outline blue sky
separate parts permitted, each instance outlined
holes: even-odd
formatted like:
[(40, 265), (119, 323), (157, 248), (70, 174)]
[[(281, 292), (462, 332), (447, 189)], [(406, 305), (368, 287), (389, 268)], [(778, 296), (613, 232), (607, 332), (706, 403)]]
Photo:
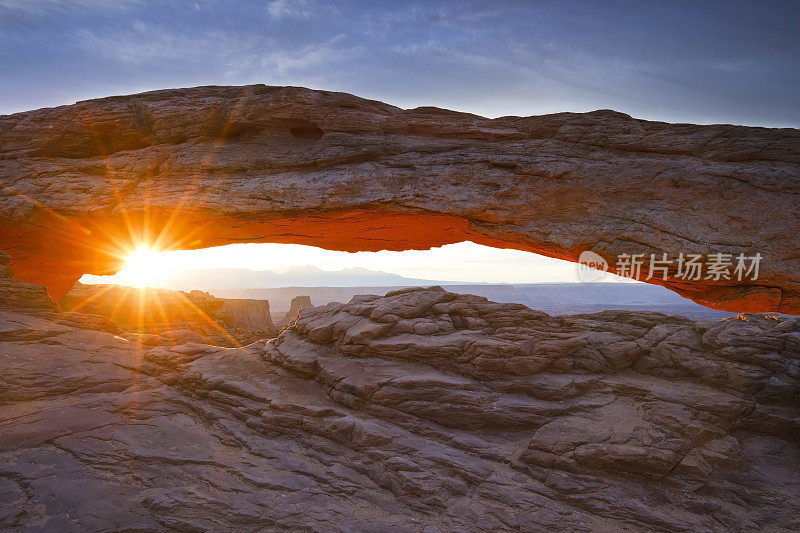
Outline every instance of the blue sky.
[(321, 0), (226, 1), (0, 0), (0, 114), (69, 103), (82, 99), (162, 88), (214, 84), (288, 84), (345, 91), (407, 107), (434, 105), (493, 116), (611, 108), (643, 118), (672, 121), (799, 127), (800, 123), (800, 30), (800, 2), (620, 2), (612, 1), (466, 2), (333, 2)]

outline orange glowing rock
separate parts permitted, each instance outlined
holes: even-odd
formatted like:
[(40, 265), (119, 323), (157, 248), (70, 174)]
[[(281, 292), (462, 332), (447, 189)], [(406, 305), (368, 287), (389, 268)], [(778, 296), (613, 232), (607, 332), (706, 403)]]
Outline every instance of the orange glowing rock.
[(467, 240), (492, 246), (513, 248), (573, 261), (589, 249), (613, 265), (618, 254), (763, 254), (758, 280), (650, 280), (705, 305), (725, 310), (800, 313), (800, 243), (795, 215), (800, 207), (800, 130), (676, 124), (641, 121), (613, 111), (491, 119), (434, 108), (403, 109), (345, 94), (291, 87), (246, 86), (179, 89), (103, 99), (0, 117), (0, 249), (10, 252), (17, 278), (46, 285), (54, 298), (60, 298), (83, 273), (108, 274), (120, 268), (123, 258), (142, 241), (163, 249), (197, 248), (243, 242), (297, 243), (349, 251), (420, 249)]

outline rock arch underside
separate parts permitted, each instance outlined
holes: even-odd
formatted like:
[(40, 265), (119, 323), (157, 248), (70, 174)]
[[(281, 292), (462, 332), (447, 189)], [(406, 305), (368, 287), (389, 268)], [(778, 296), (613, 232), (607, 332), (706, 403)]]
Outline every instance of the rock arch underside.
[(612, 111), (492, 119), (435, 108), (404, 109), (342, 93), (258, 85), (167, 90), (101, 99), (0, 117), (0, 248), (12, 255), (17, 278), (47, 286), (53, 298), (61, 297), (83, 273), (112, 273), (120, 267), (120, 253), (135, 240), (147, 240), (168, 248), (195, 248), (242, 242), (290, 242), (348, 251), (423, 248), (466, 240), (498, 247), (514, 248), (574, 261), (584, 249), (595, 251), (614, 265), (615, 256), (626, 253), (762, 254), (758, 280), (651, 280), (708, 307), (734, 311), (800, 313), (800, 240), (796, 215), (800, 210), (800, 131), (721, 125), (704, 126), (643, 121)]
[[(254, 86), (167, 90), (0, 117), (0, 530), (27, 531), (556, 531), (799, 531), (800, 522), (800, 324), (798, 290), (798, 130), (668, 124), (642, 121), (611, 111), (494, 120), (432, 108), (406, 110), (344, 94), (293, 88)], [(166, 249), (203, 247), (236, 242), (293, 242), (346, 250), (422, 248), (466, 240), (573, 260), (589, 249), (612, 261), (618, 253), (763, 254), (759, 279), (671, 283), (665, 286), (708, 306), (748, 313), (718, 321), (697, 321), (650, 311), (615, 310), (561, 316), (434, 287), (403, 289), (310, 308), (298, 300), (281, 332), (221, 345), (190, 327), (198, 312), (156, 330), (142, 330), (144, 319), (163, 322), (141, 294), (95, 286), (71, 292), (75, 307), (49, 297), (59, 298), (83, 273), (111, 273), (131, 247), (144, 241)], [(204, 316), (221, 307), (254, 300), (216, 300), (203, 292), (162, 291), (154, 307), (177, 316), (188, 302)], [(81, 304), (101, 300), (117, 311), (131, 307), (139, 329)], [(267, 302), (258, 302), (261, 324), (259, 331), (271, 328)]]

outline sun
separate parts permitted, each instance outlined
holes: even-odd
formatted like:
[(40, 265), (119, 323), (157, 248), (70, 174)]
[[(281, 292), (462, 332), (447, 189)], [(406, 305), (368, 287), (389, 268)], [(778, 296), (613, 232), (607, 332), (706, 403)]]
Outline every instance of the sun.
[(139, 247), (130, 253), (126, 259), (125, 265), (117, 276), (127, 285), (142, 287), (155, 286), (162, 282), (167, 272), (160, 257), (160, 253), (153, 249), (145, 247)]

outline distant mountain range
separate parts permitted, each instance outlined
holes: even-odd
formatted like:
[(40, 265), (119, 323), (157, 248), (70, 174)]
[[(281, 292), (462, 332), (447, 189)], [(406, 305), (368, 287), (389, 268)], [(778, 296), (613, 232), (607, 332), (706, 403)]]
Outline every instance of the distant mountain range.
[(189, 291), (195, 289), (211, 292), (218, 298), (268, 299), (274, 316), (281, 317), (289, 309), (292, 298), (299, 295), (310, 295), (313, 305), (323, 305), (332, 301), (346, 302), (355, 294), (381, 294), (402, 287), (441, 285), (453, 292), (481, 295), (497, 302), (521, 303), (554, 315), (593, 312), (609, 309), (651, 310), (671, 314), (688, 316), (696, 320), (719, 319), (736, 314), (712, 310), (697, 304), (663, 287), (641, 283), (544, 283), (522, 284), (471, 283), (411, 278), (395, 274), (357, 267), (336, 271), (326, 271), (314, 266), (301, 266), (292, 268), (258, 271), (239, 268), (200, 268), (177, 271), (165, 279), (165, 287)]
[(463, 284), (465, 282), (454, 282), (409, 278), (400, 275), (357, 267), (334, 271), (327, 271), (314, 266), (309, 265), (280, 269), (259, 271), (235, 268), (204, 268), (180, 270), (165, 278), (168, 287), (184, 290), (198, 289), (202, 290), (217, 289), (243, 289), (272, 288), (298, 286), (333, 287), (390, 286), (421, 286)]

